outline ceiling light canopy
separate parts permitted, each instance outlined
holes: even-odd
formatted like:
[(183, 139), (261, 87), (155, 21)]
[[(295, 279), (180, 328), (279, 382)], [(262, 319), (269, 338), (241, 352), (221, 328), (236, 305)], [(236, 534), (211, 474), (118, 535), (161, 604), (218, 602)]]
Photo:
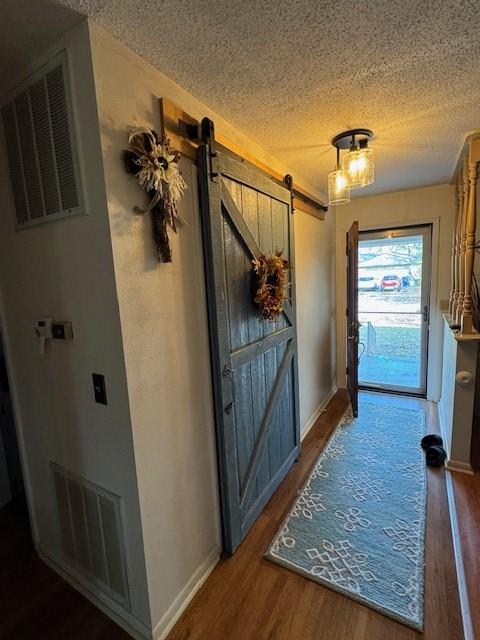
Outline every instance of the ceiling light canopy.
[[(332, 139), (332, 145), (337, 149), (337, 162), (335, 170), (328, 174), (328, 185), (329, 205), (342, 204), (350, 202), (350, 190), (367, 186), (374, 182), (374, 152), (367, 144), (373, 139), (373, 131), (366, 129), (353, 129), (339, 134)], [(340, 150), (349, 150), (343, 156), (342, 162), (340, 163)]]

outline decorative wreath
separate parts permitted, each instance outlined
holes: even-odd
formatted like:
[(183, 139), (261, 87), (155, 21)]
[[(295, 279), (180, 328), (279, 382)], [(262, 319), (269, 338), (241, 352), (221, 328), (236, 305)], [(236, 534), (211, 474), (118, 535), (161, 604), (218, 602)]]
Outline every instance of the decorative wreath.
[(290, 266), (289, 261), (283, 257), (282, 252), (280, 251), (266, 255), (262, 255), (252, 260), (252, 264), (255, 276), (254, 291), (254, 302), (258, 305), (262, 317), (266, 320), (274, 321), (280, 315), (283, 310), (283, 302), (287, 299), (286, 294), (287, 289), (290, 284), (287, 279), (287, 272)]
[(146, 128), (130, 132), (128, 146), (124, 151), (123, 157), (126, 171), (136, 176), (140, 185), (147, 193), (150, 198), (150, 202), (146, 210), (135, 207), (136, 213), (151, 214), (152, 224), (152, 231), (157, 251), (158, 262), (172, 262), (171, 249), (167, 229), (167, 224), (176, 232), (178, 222), (183, 222), (178, 214), (177, 206), (187, 186), (183, 178), (179, 167), (180, 153), (170, 147), (170, 140), (164, 135), (161, 139), (156, 131)]

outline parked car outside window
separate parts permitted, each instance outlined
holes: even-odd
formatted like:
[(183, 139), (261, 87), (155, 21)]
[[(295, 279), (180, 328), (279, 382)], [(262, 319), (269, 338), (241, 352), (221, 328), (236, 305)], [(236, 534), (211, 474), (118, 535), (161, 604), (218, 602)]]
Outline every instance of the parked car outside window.
[(362, 276), (358, 278), (358, 291), (374, 291), (378, 289), (377, 280), (372, 276)]
[(400, 291), (402, 288), (402, 279), (397, 275), (385, 275), (382, 279), (380, 283), (380, 289), (384, 291)]

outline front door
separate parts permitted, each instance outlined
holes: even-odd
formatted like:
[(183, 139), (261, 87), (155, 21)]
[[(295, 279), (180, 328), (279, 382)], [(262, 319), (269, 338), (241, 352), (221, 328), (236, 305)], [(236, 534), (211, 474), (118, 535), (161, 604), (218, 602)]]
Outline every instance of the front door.
[(359, 318), (361, 323), (360, 338), (365, 348), (360, 355), (359, 382), (361, 387), (421, 395), (426, 395), (428, 338), (430, 313), (429, 309), (431, 268), (431, 226), (418, 226), (361, 232), (359, 244)]
[[(220, 483), (224, 545), (226, 552), (233, 553), (298, 455), (300, 445), (299, 420), (293, 238), (293, 227), (290, 190), (255, 167), (225, 151), (217, 150), (214, 167), (206, 144), (198, 149), (198, 164), (205, 260)], [(254, 302), (251, 259), (275, 251), (282, 251), (292, 266), (289, 275), (291, 283), (281, 316), (275, 321), (263, 321)]]
[(349, 394), (354, 417), (358, 416), (358, 353), (359, 333), (358, 310), (358, 256), (359, 224), (355, 221), (347, 233), (346, 242), (347, 266), (347, 307), (346, 311), (347, 331), (347, 344), (346, 348), (347, 354), (347, 367), (346, 371), (347, 379), (347, 387)]

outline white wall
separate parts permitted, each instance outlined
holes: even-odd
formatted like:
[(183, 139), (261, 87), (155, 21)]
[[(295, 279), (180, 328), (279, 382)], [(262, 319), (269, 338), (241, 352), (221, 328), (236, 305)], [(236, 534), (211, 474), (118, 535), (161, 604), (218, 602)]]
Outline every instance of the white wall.
[(117, 290), (120, 310), (139, 489), (152, 624), (160, 633), (170, 622), (176, 599), (194, 576), (198, 577), (217, 561), (220, 548), (219, 507), (217, 493), (216, 460), (206, 307), (195, 167), (189, 159), (183, 159), (182, 168), (188, 187), (179, 212), (188, 224), (171, 237), (173, 260), (171, 264), (158, 264), (155, 257), (149, 218), (133, 214), (134, 205), (144, 205), (145, 197), (135, 180), (126, 174), (120, 158), (129, 132), (136, 123), (160, 128), (158, 97), (171, 94), (171, 81), (92, 23), (92, 49)]
[[(73, 77), (73, 95), (79, 127), (88, 215), (46, 224), (16, 232), (3, 137), (0, 155), (0, 258), (1, 319), (26, 479), (36, 546), (47, 556), (62, 565), (56, 506), (49, 462), (53, 461), (122, 497), (122, 504), (128, 553), (128, 578), (132, 593), (132, 614), (147, 627), (151, 624), (146, 589), (144, 558), (124, 361), (104, 186), (87, 23), (83, 22), (64, 36), (53, 49), (31, 64), (33, 69), (63, 48), (68, 47)], [(74, 333), (73, 342), (51, 342), (44, 356), (40, 355), (34, 329), (35, 321), (45, 314), (72, 321)], [(105, 374), (109, 406), (94, 403), (91, 377), (92, 371)], [(28, 74), (26, 69), (18, 78), (22, 79)]]
[[(144, 197), (135, 180), (126, 176), (120, 158), (129, 131), (137, 123), (160, 128), (158, 97), (167, 97), (199, 120), (206, 115), (214, 120), (216, 129), (280, 172), (287, 173), (287, 169), (217, 115), (95, 24), (90, 24), (115, 270), (123, 337), (142, 517), (152, 620), (158, 632), (168, 628), (185, 592), (216, 560), (220, 543), (214, 429), (210, 381), (208, 334), (195, 167), (187, 158), (183, 160), (183, 172), (189, 187), (183, 200), (180, 213), (189, 223), (177, 235), (171, 234), (173, 263), (160, 265), (155, 261), (149, 219), (136, 216), (132, 207), (144, 204)], [(295, 220), (298, 293), (302, 424), (306, 422), (332, 389), (333, 330), (331, 296), (331, 260), (333, 221), (321, 222), (298, 211)]]
[(339, 386), (345, 386), (345, 234), (353, 221), (359, 221), (360, 230), (377, 229), (423, 223), (433, 223), (432, 254), (432, 298), (429, 350), (428, 398), (435, 401), (439, 400), (441, 389), (441, 378), (443, 327), (440, 305), (448, 302), (450, 282), (450, 263), (451, 247), (455, 216), (454, 185), (439, 185), (375, 196), (356, 198), (346, 205), (336, 207), (336, 245), (337, 263), (336, 267), (337, 309), (337, 377)]
[(325, 402), (330, 396), (336, 385), (336, 329), (333, 273), (335, 268), (335, 218), (331, 211), (327, 213), (324, 222), (297, 209), (294, 215), (295, 247), (295, 273), (297, 293), (297, 311), (300, 413), (301, 430), (303, 436), (313, 424)]

